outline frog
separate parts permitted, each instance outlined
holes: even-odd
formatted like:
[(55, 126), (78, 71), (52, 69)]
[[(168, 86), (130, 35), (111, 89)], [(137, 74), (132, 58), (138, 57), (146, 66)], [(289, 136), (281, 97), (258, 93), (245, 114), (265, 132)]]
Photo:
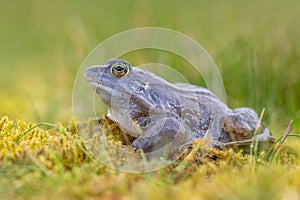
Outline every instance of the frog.
[(198, 139), (209, 138), (210, 144), (215, 147), (219, 148), (223, 148), (227, 145), (242, 145), (249, 144), (253, 141), (272, 143), (274, 140), (268, 128), (263, 124), (255, 111), (249, 107), (230, 108), (212, 92), (209, 89), (187, 83), (171, 83), (153, 73), (141, 68), (130, 65), (127, 61), (115, 58), (109, 60), (103, 65), (97, 65), (88, 67), (84, 72), (84, 77), (88, 84), (107, 106), (107, 116), (118, 124), (121, 130), (125, 133), (135, 138), (131, 144), (133, 148), (142, 150), (146, 153), (149, 153), (167, 149), (167, 154), (170, 158), (180, 152), (186, 146)]

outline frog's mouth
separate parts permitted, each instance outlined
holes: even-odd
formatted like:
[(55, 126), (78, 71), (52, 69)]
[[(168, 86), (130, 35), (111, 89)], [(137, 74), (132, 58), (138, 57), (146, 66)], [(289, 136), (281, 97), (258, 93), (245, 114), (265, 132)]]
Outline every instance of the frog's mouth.
[(89, 84), (89, 86), (94, 90), (98, 92), (99, 91), (100, 93), (105, 92), (109, 92), (111, 93), (113, 88), (110, 86), (104, 84), (100, 84), (96, 82), (91, 81), (87, 83)]

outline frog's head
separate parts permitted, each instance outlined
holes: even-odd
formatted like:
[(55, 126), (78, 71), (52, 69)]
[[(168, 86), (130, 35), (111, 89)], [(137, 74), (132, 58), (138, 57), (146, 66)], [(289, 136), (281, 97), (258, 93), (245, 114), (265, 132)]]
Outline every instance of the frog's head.
[(92, 89), (99, 95), (106, 105), (111, 106), (111, 100), (113, 93), (119, 92), (126, 93), (128, 89), (128, 84), (131, 78), (132, 72), (132, 68), (128, 62), (121, 60), (116, 59), (112, 59), (107, 61), (104, 65), (94, 66), (87, 68), (84, 73), (84, 76), (87, 81)]
[(116, 59), (112, 59), (100, 66), (93, 66), (86, 69), (84, 73), (85, 78), (91, 87), (100, 97), (108, 107), (108, 116), (119, 124), (123, 130), (132, 135), (139, 135), (140, 133), (136, 120), (135, 116), (144, 116), (148, 117), (150, 112), (155, 111), (159, 112), (163, 109), (158, 109), (157, 106), (160, 105), (159, 101), (167, 102), (176, 99), (171, 91), (167, 92), (167, 82), (152, 73), (137, 67), (133, 67), (126, 61)]
[[(159, 87), (168, 85), (169, 83), (152, 73), (137, 67), (133, 67), (127, 62), (123, 60), (115, 59), (109, 59), (104, 65), (94, 66), (87, 68), (84, 73), (84, 76), (87, 81), (92, 89), (97, 93), (106, 104), (106, 105), (111, 106), (112, 101), (112, 97), (119, 98), (118, 101), (125, 98), (125, 99), (130, 96), (131, 100), (136, 99), (144, 100), (144, 103), (149, 101), (143, 94), (144, 90), (150, 88), (155, 88), (158, 84)], [(135, 97), (131, 95), (139, 95)], [(139, 102), (140, 105), (143, 102)]]

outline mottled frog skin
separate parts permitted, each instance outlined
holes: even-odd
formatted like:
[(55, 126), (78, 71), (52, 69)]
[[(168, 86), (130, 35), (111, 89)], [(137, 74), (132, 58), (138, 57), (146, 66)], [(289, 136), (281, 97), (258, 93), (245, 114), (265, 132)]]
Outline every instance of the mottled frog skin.
[[(100, 66), (93, 66), (86, 69), (84, 75), (91, 88), (98, 94), (108, 107), (108, 116), (119, 124), (122, 131), (137, 138), (133, 141), (132, 146), (138, 149), (143, 149), (145, 153), (159, 150), (168, 144), (170, 156), (179, 151), (181, 147), (192, 142), (195, 139), (202, 138), (206, 136), (211, 138), (212, 144), (225, 144), (229, 142), (248, 140), (252, 138), (255, 130), (259, 123), (259, 119), (255, 111), (249, 108), (239, 108), (232, 110), (215, 95), (207, 89), (201, 87), (183, 83), (170, 83), (152, 73), (137, 67), (134, 67), (124, 60), (112, 59)], [(268, 140), (270, 134), (268, 129), (259, 125), (258, 139), (262, 141)]]

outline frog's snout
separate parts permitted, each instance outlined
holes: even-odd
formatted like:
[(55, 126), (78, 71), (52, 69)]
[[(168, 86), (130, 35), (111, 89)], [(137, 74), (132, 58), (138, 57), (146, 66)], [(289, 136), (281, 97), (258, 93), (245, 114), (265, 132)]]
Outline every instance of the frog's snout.
[(100, 73), (102, 73), (101, 66), (92, 66), (90, 67), (86, 69), (85, 68), (84, 74), (84, 78), (87, 80), (85, 81), (91, 82), (95, 82)]

